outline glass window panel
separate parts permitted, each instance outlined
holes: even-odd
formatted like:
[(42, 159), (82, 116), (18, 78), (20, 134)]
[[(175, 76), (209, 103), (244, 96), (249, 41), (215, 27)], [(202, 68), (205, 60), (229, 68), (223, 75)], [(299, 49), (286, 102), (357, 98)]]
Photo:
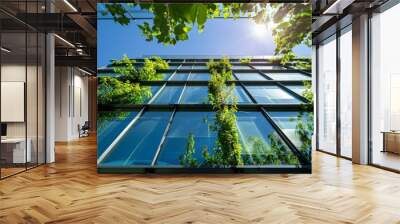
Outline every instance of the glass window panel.
[(181, 70), (186, 69), (184, 70), (191, 69), (192, 69), (192, 65), (183, 65), (179, 68)]
[(165, 140), (165, 143), (160, 153), (157, 163), (158, 166), (176, 166), (181, 164), (179, 158), (185, 153), (188, 140), (189, 134), (193, 135), (195, 142), (195, 149), (194, 157), (200, 165), (204, 160), (202, 154), (203, 148), (211, 149), (214, 147), (216, 140), (216, 134), (209, 125), (213, 125), (215, 113), (211, 112), (177, 112), (171, 126), (170, 130)]
[(178, 65), (169, 65), (169, 69), (171, 70), (175, 70), (180, 66)]
[[(372, 163), (400, 171), (400, 155), (392, 152), (398, 152), (400, 149), (399, 141), (400, 121), (400, 72), (399, 61), (400, 43), (399, 45), (400, 33), (398, 30), (400, 18), (400, 4), (397, 4), (382, 13), (374, 13), (371, 19), (371, 63), (372, 67), (371, 76), (370, 108), (371, 120), (370, 129), (372, 144)], [(389, 133), (383, 134), (383, 132), (390, 132), (395, 130), (395, 133)], [(384, 138), (387, 138), (386, 144), (384, 144)]]
[(182, 80), (184, 81), (188, 79), (189, 73), (176, 73), (172, 76), (171, 80)]
[(300, 73), (266, 73), (268, 76), (275, 80), (311, 80), (311, 77), (305, 75)]
[(97, 77), (117, 77), (122, 76), (120, 74), (109, 72), (111, 73), (105, 73), (101, 72), (103, 73), (97, 73)]
[(302, 102), (301, 101), (295, 98), (287, 92), (277, 86), (271, 86), (247, 86), (247, 88), (252, 95), (256, 100), (258, 103), (271, 104), (299, 104)]
[(181, 104), (207, 104), (208, 102), (208, 87), (206, 86), (186, 86), (183, 93), (180, 103)]
[(191, 73), (189, 77), (189, 80), (200, 80), (209, 81), (210, 79), (211, 78), (209, 73)]
[(112, 112), (98, 112), (97, 123), (97, 134), (98, 156), (99, 156), (103, 153), (120, 133), (129, 123), (132, 119), (136, 116), (137, 112), (132, 112), (114, 111)]
[(115, 147), (101, 164), (105, 166), (119, 166), (142, 165), (151, 165), (152, 160), (157, 150), (157, 148), (161, 141), (162, 136), (168, 123), (171, 112), (154, 112), (150, 111), (145, 113), (127, 132), (125, 136), (119, 141)]
[(162, 73), (162, 77), (161, 80), (165, 80), (169, 79), (172, 74), (173, 73)]
[[(313, 130), (313, 117), (312, 113), (307, 112), (289, 111), (284, 111), (275, 112), (269, 112), (269, 113), (273, 120), (277, 123), (280, 128), (285, 134), (292, 142), (300, 152), (301, 152), (307, 157), (311, 159), (311, 141)], [(310, 141), (304, 141), (303, 138), (308, 138)], [(299, 135), (299, 133), (303, 133), (303, 135)]]
[(183, 62), (183, 59), (170, 59), (170, 62)]
[(341, 155), (351, 158), (352, 156), (352, 34), (351, 30), (341, 35), (340, 40), (340, 70), (340, 115), (341, 141)]
[(272, 126), (260, 112), (245, 112), (241, 111), (237, 113), (237, 123), (239, 132), (240, 140), (243, 146), (242, 155), (245, 165), (299, 165), (298, 158), (294, 155), (286, 144), (279, 136)]
[(302, 96), (305, 89), (305, 86), (303, 85), (284, 85), (288, 88), (298, 94)]
[(173, 104), (177, 103), (180, 95), (183, 88), (182, 86), (166, 86), (153, 102), (153, 104)]
[(256, 69), (263, 70), (285, 70), (286, 68), (281, 66), (271, 65), (256, 65), (254, 66)]
[(234, 70), (242, 70), (251, 69), (251, 67), (246, 65), (233, 65), (232, 68)]
[(243, 88), (242, 86), (235, 86), (234, 93), (234, 94), (237, 98), (237, 103), (240, 104), (250, 104), (252, 103), (251, 99), (247, 94)]
[[(17, 144), (2, 144), (0, 148), (0, 161), (1, 177), (8, 176), (26, 170), (26, 166), (30, 163), (34, 152), (27, 150), (27, 144), (32, 145), (32, 140), (29, 136), (29, 129), (30, 115), (27, 114), (26, 120), (23, 114), (30, 112), (25, 105), (30, 106), (24, 103), (25, 99), (28, 103), (30, 101), (23, 96), (28, 89), (27, 85), (32, 85), (30, 78), (26, 79), (29, 74), (32, 64), (30, 60), (32, 49), (28, 48), (26, 41), (28, 37), (26, 32), (7, 33), (5, 32), (1, 34), (1, 43), (3, 48), (10, 48), (11, 52), (0, 50), (1, 58), (1, 87), (1, 103), (0, 107), (1, 111), (1, 124), (5, 126), (6, 132), (1, 135), (7, 139), (14, 140), (19, 143), (20, 148)], [(12, 92), (14, 97), (10, 96), (5, 98), (4, 96), (10, 95)], [(22, 7), (26, 4), (21, 2)], [(36, 93), (31, 95), (36, 96)]]
[(205, 65), (195, 65), (194, 64), (193, 69), (207, 69), (209, 68)]
[(162, 86), (157, 86), (159, 85), (155, 86), (151, 86), (151, 88), (152, 96), (146, 99), (144, 102), (145, 103), (149, 102), (151, 99), (157, 92), (161, 87)]
[[(318, 118), (319, 125), (318, 132), (318, 137), (319, 149), (336, 154), (336, 107), (336, 81), (336, 40), (334, 39), (326, 43), (321, 44), (318, 50), (318, 80), (319, 84), (318, 93)], [(336, 36), (331, 37), (336, 39)]]
[(268, 80), (260, 74), (258, 73), (235, 73), (235, 74), (239, 80), (261, 80), (263, 81)]

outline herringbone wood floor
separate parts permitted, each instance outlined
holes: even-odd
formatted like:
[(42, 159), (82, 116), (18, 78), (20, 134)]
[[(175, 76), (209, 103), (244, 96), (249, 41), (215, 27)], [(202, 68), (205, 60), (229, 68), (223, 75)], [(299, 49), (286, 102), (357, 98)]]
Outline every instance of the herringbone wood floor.
[(320, 153), (313, 153), (313, 175), (189, 175), (181, 176), (173, 175), (167, 176), (145, 175), (101, 175), (96, 173), (96, 145), (94, 137), (80, 141), (57, 145), (57, 163), (40, 167), (10, 178), (0, 181), (0, 223), (173, 223), (374, 223), (400, 223), (400, 175), (381, 170), (373, 167), (353, 165), (348, 161)]

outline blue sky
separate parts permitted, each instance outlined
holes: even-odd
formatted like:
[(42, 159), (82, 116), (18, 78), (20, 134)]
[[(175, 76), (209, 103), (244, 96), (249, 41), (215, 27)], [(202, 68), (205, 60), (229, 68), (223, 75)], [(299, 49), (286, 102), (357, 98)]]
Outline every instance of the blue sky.
[[(108, 19), (104, 20), (98, 19), (98, 68), (107, 65), (111, 59), (119, 59), (125, 54), (132, 58), (142, 57), (145, 55), (212, 55), (258, 56), (273, 55), (275, 47), (271, 32), (257, 24), (251, 19), (216, 19), (208, 20), (202, 33), (198, 32), (196, 26), (189, 34), (189, 40), (179, 42), (175, 45), (166, 45), (160, 44), (155, 40), (151, 42), (147, 42), (137, 24), (142, 23), (143, 20), (133, 23), (132, 22), (127, 26), (123, 26)], [(295, 48), (295, 53), (300, 56), (311, 56), (311, 49), (305, 46), (300, 46)]]

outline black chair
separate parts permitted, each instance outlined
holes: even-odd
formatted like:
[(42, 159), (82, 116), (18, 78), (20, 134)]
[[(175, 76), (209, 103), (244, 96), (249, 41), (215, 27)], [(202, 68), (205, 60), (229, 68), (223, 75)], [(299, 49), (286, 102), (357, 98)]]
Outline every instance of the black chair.
[(81, 127), (78, 123), (78, 126), (79, 138), (84, 137), (90, 136), (89, 135), (90, 124), (89, 121), (85, 121), (84, 125), (82, 126)]

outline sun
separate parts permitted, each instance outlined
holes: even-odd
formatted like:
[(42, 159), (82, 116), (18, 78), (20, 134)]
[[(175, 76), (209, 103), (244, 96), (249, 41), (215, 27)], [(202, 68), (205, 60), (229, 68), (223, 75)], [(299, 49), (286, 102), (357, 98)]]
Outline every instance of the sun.
[(265, 38), (267, 36), (268, 32), (267, 24), (263, 23), (257, 24), (258, 23), (254, 23), (252, 28), (252, 32), (255, 37), (260, 38)]
[(266, 38), (271, 31), (270, 29), (272, 28), (272, 24), (266, 23), (255, 23), (255, 21), (252, 25), (251, 30), (252, 34), (257, 38)]

